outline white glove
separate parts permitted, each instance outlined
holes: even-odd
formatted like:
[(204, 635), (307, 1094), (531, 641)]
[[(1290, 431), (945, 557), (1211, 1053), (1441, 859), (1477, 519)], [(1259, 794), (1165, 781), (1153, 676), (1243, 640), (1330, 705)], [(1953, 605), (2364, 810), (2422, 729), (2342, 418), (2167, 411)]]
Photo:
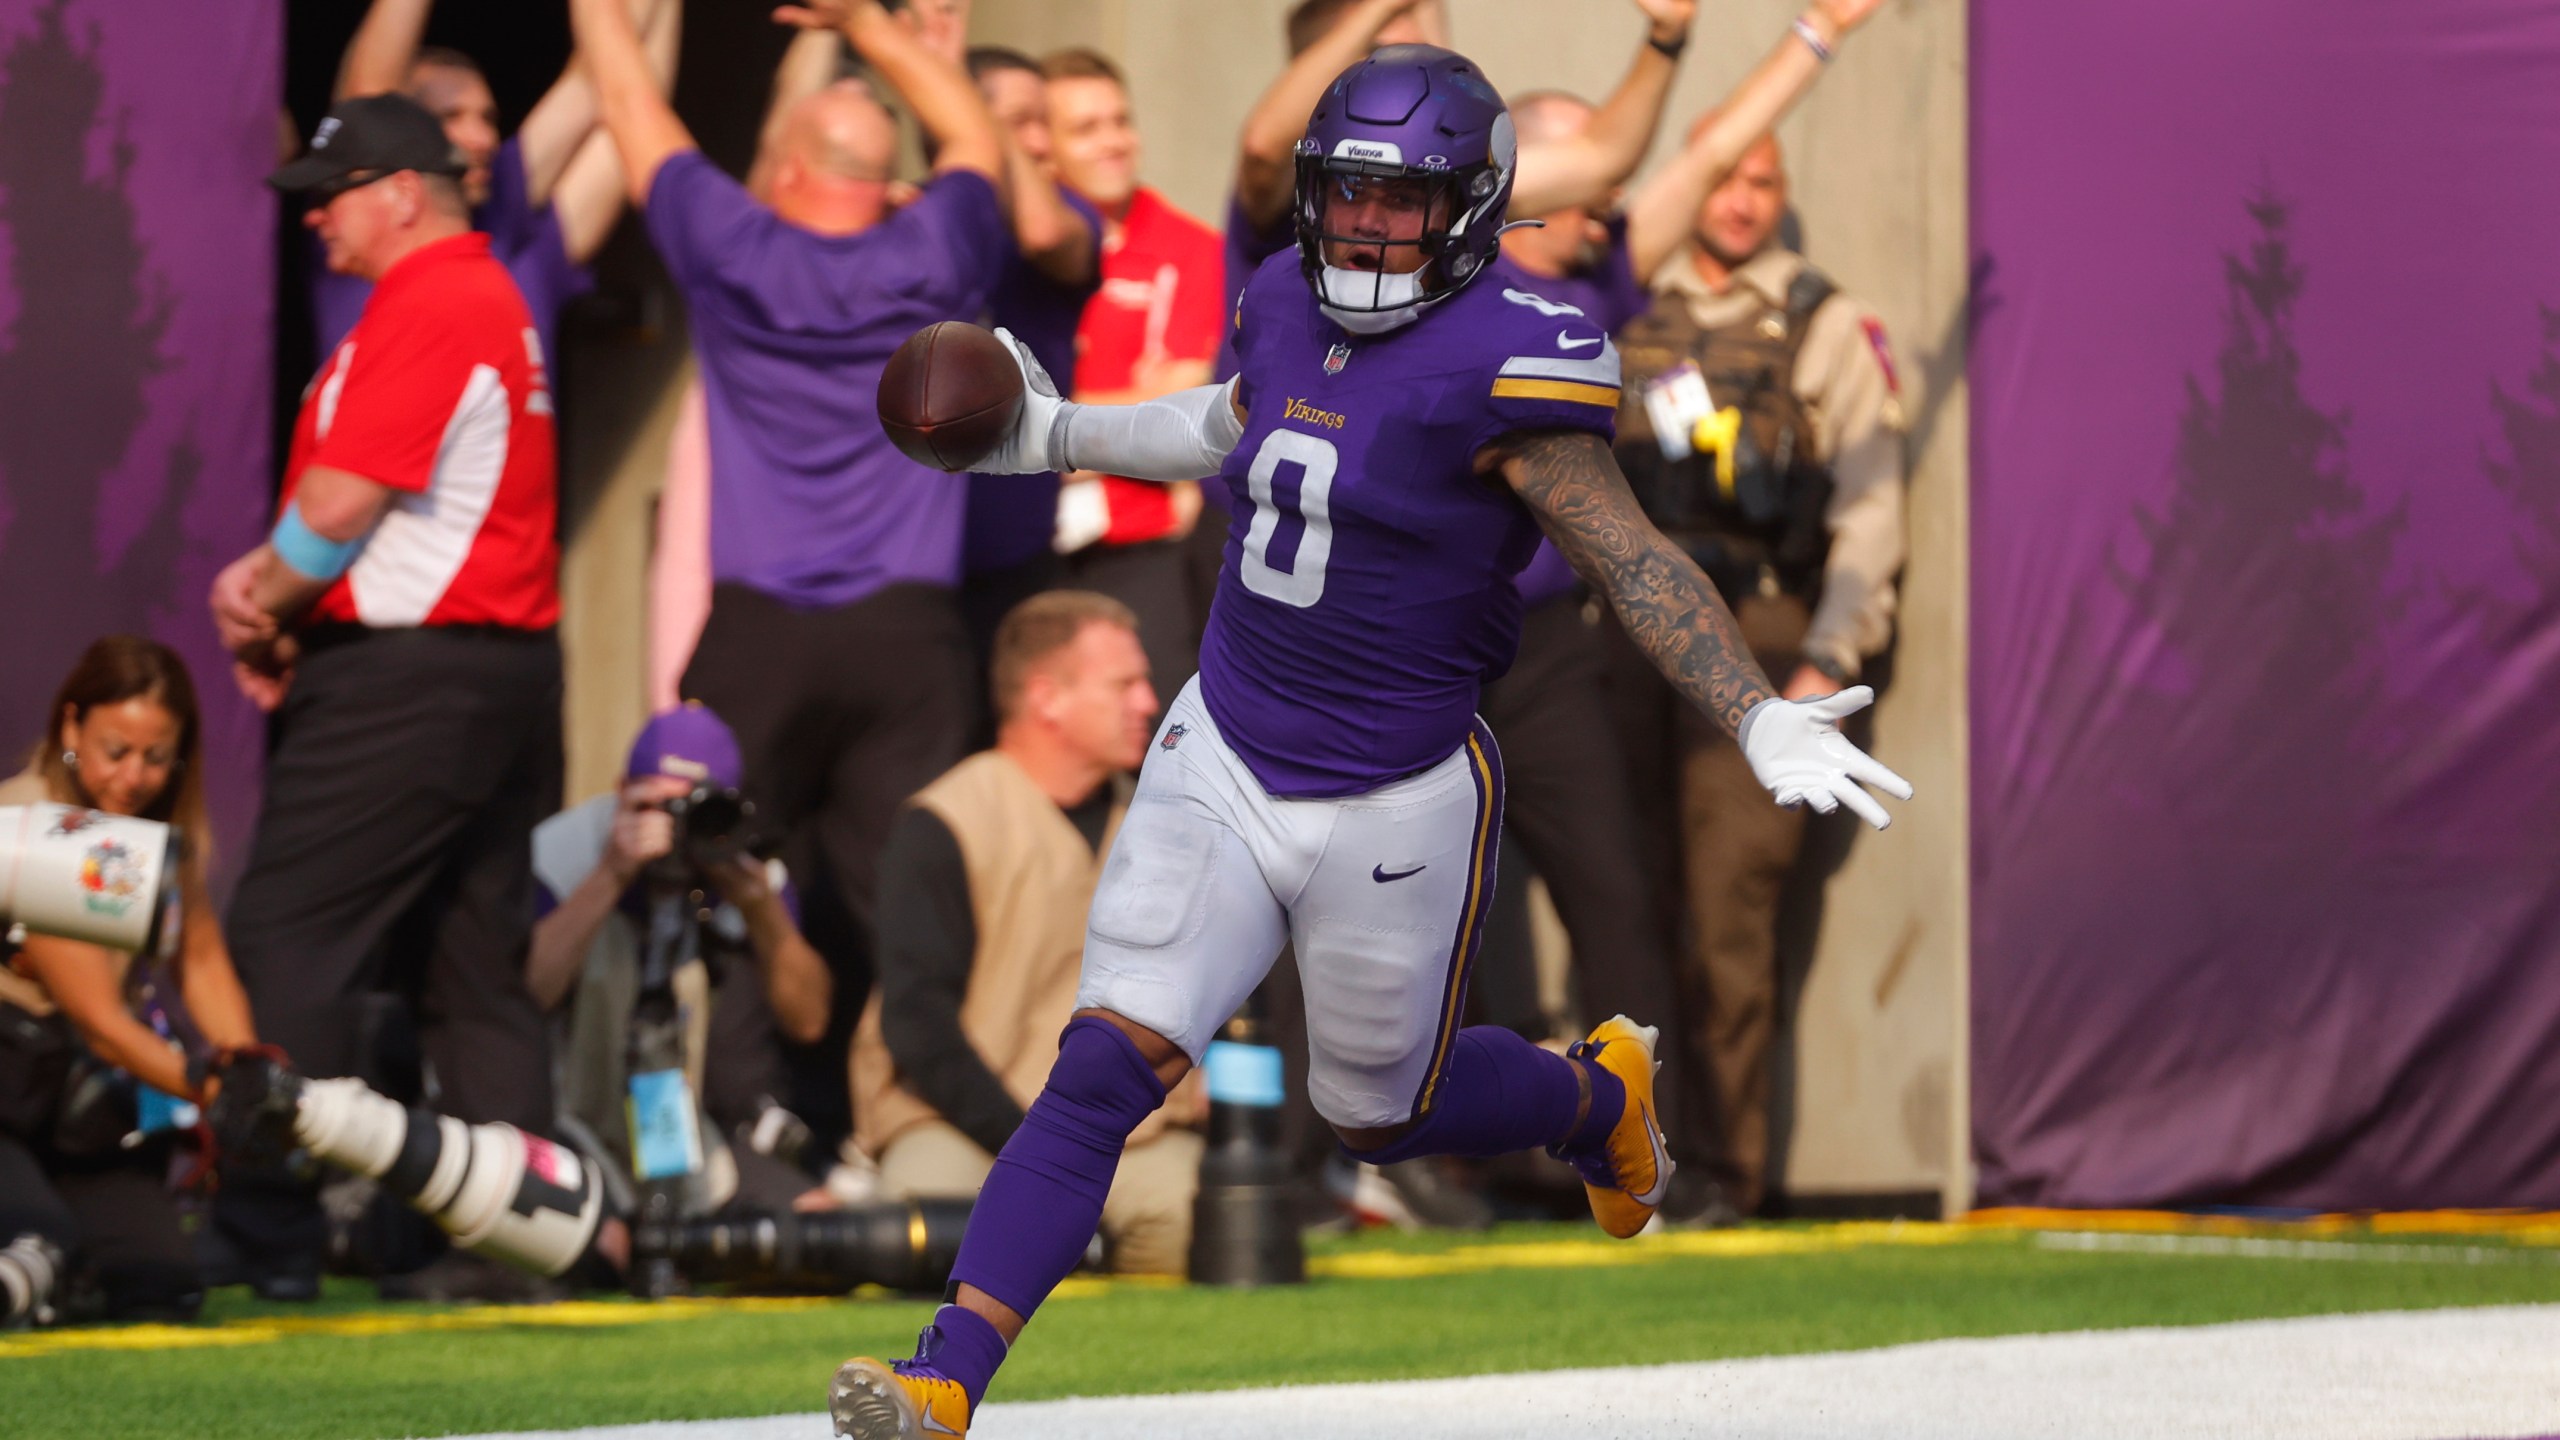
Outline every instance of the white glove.
[(1873, 690), (1857, 685), (1829, 696), (1798, 702), (1772, 698), (1753, 707), (1744, 718), (1737, 738), (1755, 775), (1781, 806), (1804, 804), (1826, 815), (1845, 805), (1879, 831), (1889, 826), (1891, 817), (1859, 781), (1905, 801), (1914, 793), (1909, 783), (1840, 735), (1837, 722), (1873, 703)]
[(1011, 437), (970, 469), (982, 474), (1034, 474), (1068, 468), (1058, 462), (1066, 414), (1076, 407), (1061, 397), (1055, 383), (1024, 343), (1005, 328), (993, 332), (1012, 355), (1025, 381), (1024, 400)]

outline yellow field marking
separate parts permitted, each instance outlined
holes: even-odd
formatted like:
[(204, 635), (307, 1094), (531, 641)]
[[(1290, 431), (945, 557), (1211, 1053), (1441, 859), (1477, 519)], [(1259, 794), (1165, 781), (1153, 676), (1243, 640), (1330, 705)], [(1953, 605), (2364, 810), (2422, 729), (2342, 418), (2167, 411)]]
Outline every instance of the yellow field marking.
[(209, 1326), (151, 1324), (29, 1333), (0, 1338), (0, 1359), (78, 1351), (136, 1351), (252, 1345), (299, 1337), (361, 1338), (533, 1326), (569, 1328), (623, 1326), (685, 1319), (708, 1314), (781, 1313), (813, 1309), (836, 1303), (833, 1297), (682, 1297), (650, 1303), (571, 1301), (535, 1306), (476, 1306), (446, 1311), (374, 1312), (315, 1317), (265, 1317)]
[[(2055, 1212), (1980, 1212), (1959, 1226), (1909, 1220), (1869, 1220), (1811, 1227), (1743, 1227), (1739, 1230), (1690, 1230), (1627, 1240), (1532, 1240), (1407, 1253), (1379, 1250), (1313, 1258), (1306, 1267), (1311, 1276), (1338, 1281), (1398, 1281), (1501, 1271), (1573, 1271), (1704, 1258), (1812, 1256), (1875, 1245), (1965, 1245), (2008, 1231), (2070, 1226), (2080, 1230), (2194, 1230), (2200, 1219), (2153, 1212), (2086, 1212), (2058, 1208)], [(234, 1320), (223, 1325), (125, 1325), (104, 1330), (50, 1330), (0, 1338), (0, 1361), (89, 1350), (192, 1350), (316, 1337), (348, 1340), (508, 1327), (593, 1327), (651, 1325), (709, 1314), (789, 1314), (838, 1304), (832, 1297), (684, 1297), (643, 1304), (576, 1299), (556, 1304), (479, 1304), (461, 1309), (425, 1309)], [(1072, 1303), (1130, 1289), (1167, 1289), (1184, 1283), (1176, 1276), (1068, 1276), (1049, 1297)], [(888, 1300), (888, 1291), (864, 1285), (859, 1297)], [(2506, 1224), (2508, 1235), (2532, 1235), (2534, 1227)], [(2214, 1227), (2244, 1224), (2207, 1216)]]
[(2056, 1230), (2227, 1236), (2331, 1236), (2369, 1234), (2498, 1235), (2521, 1245), (2560, 1245), (2560, 1213), (2532, 1211), (2433, 1211), (2323, 1214), (2296, 1220), (2272, 1220), (2230, 1215), (2203, 1215), (2151, 1210), (2074, 1210), (2020, 1207), (1979, 1210), (1967, 1215), (1959, 1224), (1970, 1228), (1998, 1230)]
[(1813, 1229), (1737, 1229), (1675, 1233), (1626, 1241), (1565, 1241), (1467, 1246), (1429, 1254), (1378, 1252), (1320, 1257), (1309, 1262), (1309, 1273), (1328, 1279), (1406, 1279), (1510, 1269), (1571, 1269), (1644, 1264), (1679, 1258), (1734, 1258), (1823, 1253), (1877, 1245), (1938, 1245), (1968, 1242), (1975, 1237), (1959, 1227), (1923, 1222), (1850, 1222)]

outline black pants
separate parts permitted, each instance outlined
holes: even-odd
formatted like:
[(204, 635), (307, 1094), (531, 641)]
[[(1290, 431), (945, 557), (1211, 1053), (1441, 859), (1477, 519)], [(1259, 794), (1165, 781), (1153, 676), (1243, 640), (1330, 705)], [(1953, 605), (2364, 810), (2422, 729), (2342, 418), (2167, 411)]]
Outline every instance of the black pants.
[(701, 1104), (725, 1135), (756, 1119), (766, 1101), (787, 1104), (790, 1089), (779, 1026), (770, 1006), (761, 973), (751, 952), (727, 955), (711, 995), (706, 1029)]
[[(263, 811), (226, 929), (262, 1038), (281, 1046), (306, 1076), (359, 1074), (372, 995), (387, 988), (411, 998), (421, 1050), (436, 1077), (436, 1108), (469, 1122), (502, 1121), (547, 1134), (554, 1109), (546, 1027), (522, 979), (533, 910), (530, 832), (558, 806), (562, 776), (560, 651), (552, 634), (427, 628), (316, 634), (271, 728)], [(279, 1175), (226, 1174), (216, 1219), (261, 1268), (285, 1272), (315, 1269), (328, 1238), (312, 1186)]]
[[(164, 1185), (169, 1156), (165, 1143), (78, 1159), (61, 1155), (49, 1141), (50, 1119), (59, 1111), (76, 1037), (59, 1015), (39, 1019), (0, 1002), (0, 1246), (30, 1232), (49, 1240), (70, 1259), (64, 1288), (87, 1299), (74, 1318), (191, 1320), (202, 1303), (203, 1289), (177, 1206)], [(59, 1308), (67, 1297), (59, 1290), (53, 1298)]]
[(970, 647), (972, 714), (971, 751), (992, 745), (995, 729), (991, 692), (991, 668), (995, 636), (1004, 618), (1022, 602), (1065, 583), (1066, 569), (1061, 557), (1045, 552), (1016, 565), (976, 573), (966, 577), (958, 594)]
[(835, 980), (830, 1027), (816, 1047), (791, 1047), (792, 1107), (827, 1142), (848, 1122), (844, 1055), (868, 993), (877, 865), (891, 822), (905, 800), (968, 754), (974, 690), (967, 633), (953, 592), (924, 585), (895, 585), (843, 607), (797, 610), (743, 584), (720, 583), (681, 688), (685, 697), (707, 704), (731, 726), (741, 745), (748, 787), (766, 818), (785, 836), (785, 858), (824, 873), (803, 875), (804, 929), (829, 962)]
[(1604, 659), (1599, 627), (1587, 621), (1578, 594), (1540, 604), (1526, 615), (1518, 658), (1507, 675), (1484, 691), (1479, 710), (1501, 745), (1507, 787), (1505, 830), (1545, 882), (1572, 945), (1581, 1010), (1594, 1023), (1619, 1013), (1664, 1030), (1657, 1090), (1660, 1122), (1676, 1159), (1702, 1160), (1721, 1151), (1712, 1092), (1675, 1043), (1679, 1025), (1678, 976), (1659, 859), (1649, 854), (1619, 739), (1603, 694)]
[(1188, 539), (1167, 539), (1122, 546), (1093, 545), (1066, 558), (1064, 585), (1105, 594), (1126, 604), (1139, 619), (1139, 637), (1150, 663), (1152, 685), (1166, 705), (1197, 670), (1201, 627), (1206, 617), (1194, 594), (1191, 543)]
[(838, 896), (865, 927), (874, 911), (877, 859), (898, 807), (966, 754), (970, 686), (968, 641), (953, 592), (923, 585), (895, 585), (847, 606), (805, 611), (790, 607), (742, 584), (716, 585), (710, 614), (682, 682), (682, 694), (714, 709), (738, 735), (749, 787), (765, 816), (788, 836), (812, 829)]

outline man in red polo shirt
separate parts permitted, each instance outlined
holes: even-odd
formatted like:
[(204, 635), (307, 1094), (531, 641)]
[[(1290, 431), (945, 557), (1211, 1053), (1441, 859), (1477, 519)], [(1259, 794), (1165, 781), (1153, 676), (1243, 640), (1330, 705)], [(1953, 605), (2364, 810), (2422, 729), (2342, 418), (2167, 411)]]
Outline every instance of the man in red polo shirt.
[[(1223, 254), (1218, 234), (1136, 181), (1140, 146), (1121, 73), (1108, 59), (1090, 50), (1070, 49), (1044, 60), (1053, 156), (1062, 183), (1100, 210), (1105, 220), (1100, 289), (1086, 306), (1079, 329), (1075, 399), (1091, 403), (1133, 404), (1206, 383), (1224, 331)], [(1176, 688), (1196, 670), (1201, 614), (1193, 596), (1182, 540), (1196, 525), (1203, 499), (1197, 483), (1157, 484), (1083, 472), (1068, 477), (1059, 499), (1057, 547), (1067, 556), (1067, 584), (1112, 595), (1136, 612), (1156, 683)]]
[[(273, 716), (262, 815), (227, 923), (232, 952), (265, 1034), (311, 1076), (353, 1075), (363, 1069), (365, 997), (388, 987), (409, 991), (442, 1112), (544, 1132), (553, 1114), (546, 1030), (522, 979), (532, 911), (530, 832), (558, 803), (562, 773), (553, 410), (533, 318), (485, 235), (472, 232), (458, 156), (433, 116), (403, 96), (342, 101), (320, 125), (308, 154), (270, 178), (277, 189), (303, 196), (332, 268), (376, 282), (361, 317), (306, 390), (272, 537), (219, 576), (210, 603), (243, 689)], [(216, 1219), (241, 1274), (272, 1296), (313, 1294), (327, 1235), (313, 1188), (283, 1176), (227, 1176)]]

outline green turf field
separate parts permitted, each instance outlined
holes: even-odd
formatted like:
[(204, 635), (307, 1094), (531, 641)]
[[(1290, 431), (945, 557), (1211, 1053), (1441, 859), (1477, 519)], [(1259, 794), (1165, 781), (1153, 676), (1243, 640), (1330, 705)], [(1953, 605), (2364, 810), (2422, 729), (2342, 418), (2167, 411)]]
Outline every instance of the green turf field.
[[(1513, 1227), (1476, 1240), (1379, 1234), (1319, 1243), (1316, 1281), (1302, 1288), (1248, 1294), (1078, 1280), (1044, 1311), (991, 1397), (998, 1400), (1362, 1379), (1405, 1378), (1857, 1348), (1944, 1337), (2266, 1318), (2330, 1312), (2560, 1300), (2560, 1249), (2490, 1238), (2340, 1237), (2281, 1254), (2165, 1254), (2057, 1248), (2057, 1238), (1954, 1226), (1765, 1228), (1613, 1246), (1585, 1227)], [(814, 1411), (835, 1361), (855, 1351), (903, 1354), (931, 1307), (904, 1299), (693, 1301), (652, 1307), (614, 1299), (514, 1311), (381, 1306), (351, 1283), (316, 1307), (273, 1307), (227, 1291), (201, 1326), (0, 1338), (0, 1434), (92, 1440), (247, 1437), (390, 1437)]]

